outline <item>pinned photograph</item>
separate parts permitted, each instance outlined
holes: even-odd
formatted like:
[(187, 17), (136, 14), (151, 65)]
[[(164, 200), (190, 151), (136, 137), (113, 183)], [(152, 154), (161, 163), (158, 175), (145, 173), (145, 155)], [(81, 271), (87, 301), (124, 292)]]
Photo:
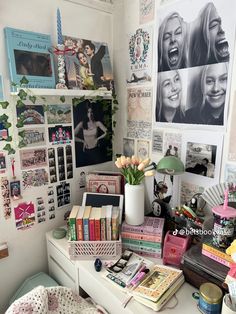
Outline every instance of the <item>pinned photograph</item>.
[(24, 125), (43, 124), (45, 123), (44, 112), (43, 106), (41, 105), (27, 105), (23, 107), (17, 107), (16, 109), (17, 113), (17, 117), (18, 121), (22, 121)]
[(21, 195), (20, 181), (13, 181), (11, 182), (10, 183), (10, 189), (11, 197), (14, 199), (12, 200), (17, 200), (21, 198), (22, 198)]
[(47, 112), (47, 123), (50, 124), (58, 124), (62, 123), (64, 124), (68, 124), (72, 122), (71, 113), (71, 105), (67, 104), (56, 104), (54, 105), (48, 105)]

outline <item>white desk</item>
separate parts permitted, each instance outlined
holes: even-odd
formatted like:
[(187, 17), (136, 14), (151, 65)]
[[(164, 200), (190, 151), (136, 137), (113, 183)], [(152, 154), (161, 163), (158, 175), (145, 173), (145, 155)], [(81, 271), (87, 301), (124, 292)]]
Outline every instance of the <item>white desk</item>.
[[(48, 232), (47, 235), (48, 260), (49, 268), (49, 274), (62, 285), (70, 287), (79, 291), (79, 286), (92, 297), (96, 302), (104, 307), (110, 314), (154, 314), (156, 312), (132, 299), (128, 304), (126, 308), (123, 309), (122, 302), (126, 299), (127, 295), (103, 278), (101, 272), (96, 272), (94, 268), (94, 260), (84, 261), (71, 261), (68, 252), (68, 244), (66, 238), (57, 240), (52, 237), (52, 232)], [(187, 283), (183, 285), (176, 294), (178, 301), (178, 305), (173, 309), (163, 309), (160, 313), (169, 314), (182, 314), (184, 313), (199, 314), (197, 307), (197, 302), (192, 297), (192, 292), (197, 291), (198, 290)], [(175, 304), (175, 300), (173, 297), (166, 305), (165, 307), (170, 307)]]

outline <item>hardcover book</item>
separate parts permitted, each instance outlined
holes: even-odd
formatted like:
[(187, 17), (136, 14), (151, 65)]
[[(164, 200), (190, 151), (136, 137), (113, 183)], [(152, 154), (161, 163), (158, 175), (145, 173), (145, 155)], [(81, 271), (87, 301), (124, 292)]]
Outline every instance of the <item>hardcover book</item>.
[(225, 266), (230, 268), (233, 263), (228, 262), (230, 261), (225, 260), (218, 256), (206, 250), (202, 249), (202, 254), (207, 257)]
[(95, 216), (96, 208), (94, 207), (92, 207), (89, 218), (89, 240), (91, 241), (95, 241)]
[(77, 237), (77, 241), (83, 241), (83, 217), (85, 209), (85, 206), (79, 206), (79, 208), (76, 219), (76, 223)]
[(122, 227), (122, 232), (127, 232), (143, 234), (148, 234), (146, 235), (154, 234), (160, 236), (162, 236), (164, 225), (164, 218), (152, 217), (146, 217), (144, 218), (144, 222), (142, 225), (136, 226), (128, 225), (127, 223), (123, 222)]
[(102, 206), (101, 211), (100, 228), (101, 226), (101, 241), (103, 241), (107, 240), (106, 235), (106, 206)]
[(202, 249), (210, 253), (215, 255), (216, 256), (217, 256), (223, 260), (224, 260), (230, 263), (233, 263), (233, 258), (232, 260), (231, 256), (227, 255), (225, 252), (225, 250), (218, 248), (214, 247), (212, 243), (210, 241), (205, 243), (203, 241), (202, 245)]
[(71, 238), (70, 240), (72, 241), (76, 241), (77, 239), (76, 222), (76, 218), (79, 208), (79, 206), (73, 206), (73, 207), (70, 213), (69, 218), (69, 222)]
[(94, 219), (95, 227), (94, 225), (95, 229), (95, 241), (100, 241), (101, 239), (101, 208), (99, 207), (95, 207)]
[(22, 78), (24, 75), (28, 80), (27, 88), (55, 88), (55, 77), (52, 53), (49, 52), (52, 47), (50, 35), (5, 27), (4, 30), (9, 66), (11, 81), (19, 85)]
[(91, 206), (86, 206), (83, 217), (83, 229), (84, 241), (89, 241), (90, 237), (89, 239), (89, 218), (91, 210)]
[(139, 247), (139, 246), (141, 247), (148, 248), (161, 249), (161, 243), (157, 242), (153, 242), (143, 241), (136, 240), (124, 238), (122, 238), (122, 243), (124, 243), (126, 245), (131, 244), (129, 245), (133, 245)]
[(145, 253), (152, 253), (157, 254), (161, 257), (162, 250), (159, 248), (145, 247), (145, 246), (130, 244), (122, 243), (122, 247), (125, 249), (131, 250), (137, 253), (138, 255), (141, 252), (143, 252), (143, 255), (145, 255)]
[(120, 194), (121, 190), (120, 176), (111, 176), (92, 174), (88, 174), (86, 178), (86, 190), (89, 192), (103, 193), (116, 194)]
[(113, 206), (112, 213), (112, 240), (117, 240), (119, 236), (119, 227), (120, 215), (120, 211), (119, 207), (115, 206)]
[(106, 240), (111, 241), (112, 233), (112, 224), (111, 226), (112, 220), (111, 221), (112, 215), (112, 210), (113, 206), (111, 205), (108, 205), (104, 206), (106, 209)]
[(125, 232), (121, 232), (121, 235), (122, 239), (130, 239), (146, 241), (155, 242), (162, 242), (162, 237), (154, 235), (149, 235), (137, 233)]

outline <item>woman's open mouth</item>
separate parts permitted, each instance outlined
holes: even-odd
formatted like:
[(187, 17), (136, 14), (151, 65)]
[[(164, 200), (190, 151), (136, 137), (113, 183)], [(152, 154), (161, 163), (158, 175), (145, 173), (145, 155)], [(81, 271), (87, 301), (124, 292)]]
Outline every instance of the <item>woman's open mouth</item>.
[(179, 99), (179, 93), (176, 93), (168, 97), (170, 99), (168, 100), (175, 101)]
[(174, 66), (175, 65), (178, 63), (179, 57), (179, 49), (177, 47), (173, 47), (175, 48), (170, 48), (172, 49), (168, 50), (168, 53), (169, 63)]
[(217, 54), (222, 58), (227, 58), (229, 57), (229, 53), (228, 49), (229, 47), (228, 42), (225, 38), (223, 39), (222, 39), (216, 42), (215, 46), (217, 51)]

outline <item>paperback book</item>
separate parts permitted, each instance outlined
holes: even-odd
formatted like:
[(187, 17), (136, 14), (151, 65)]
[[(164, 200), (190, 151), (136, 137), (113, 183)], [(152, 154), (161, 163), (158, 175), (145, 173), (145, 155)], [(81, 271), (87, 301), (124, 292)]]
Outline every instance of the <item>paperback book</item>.
[(122, 225), (122, 232), (128, 232), (133, 233), (146, 234), (150, 235), (150, 234), (154, 235), (154, 234), (158, 236), (162, 236), (163, 232), (164, 224), (164, 218), (152, 217), (147, 217), (147, 215), (144, 219), (144, 223), (142, 225), (138, 226), (133, 226), (128, 224), (124, 222)]
[[(53, 61), (53, 57), (50, 51), (52, 47), (50, 35), (6, 27), (4, 30), (7, 51), (10, 74), (10, 78), (12, 82), (19, 85), (23, 76), (25, 76), (29, 82), (25, 87), (32, 88), (55, 88), (55, 78)], [(14, 91), (13, 86), (12, 89)]]

